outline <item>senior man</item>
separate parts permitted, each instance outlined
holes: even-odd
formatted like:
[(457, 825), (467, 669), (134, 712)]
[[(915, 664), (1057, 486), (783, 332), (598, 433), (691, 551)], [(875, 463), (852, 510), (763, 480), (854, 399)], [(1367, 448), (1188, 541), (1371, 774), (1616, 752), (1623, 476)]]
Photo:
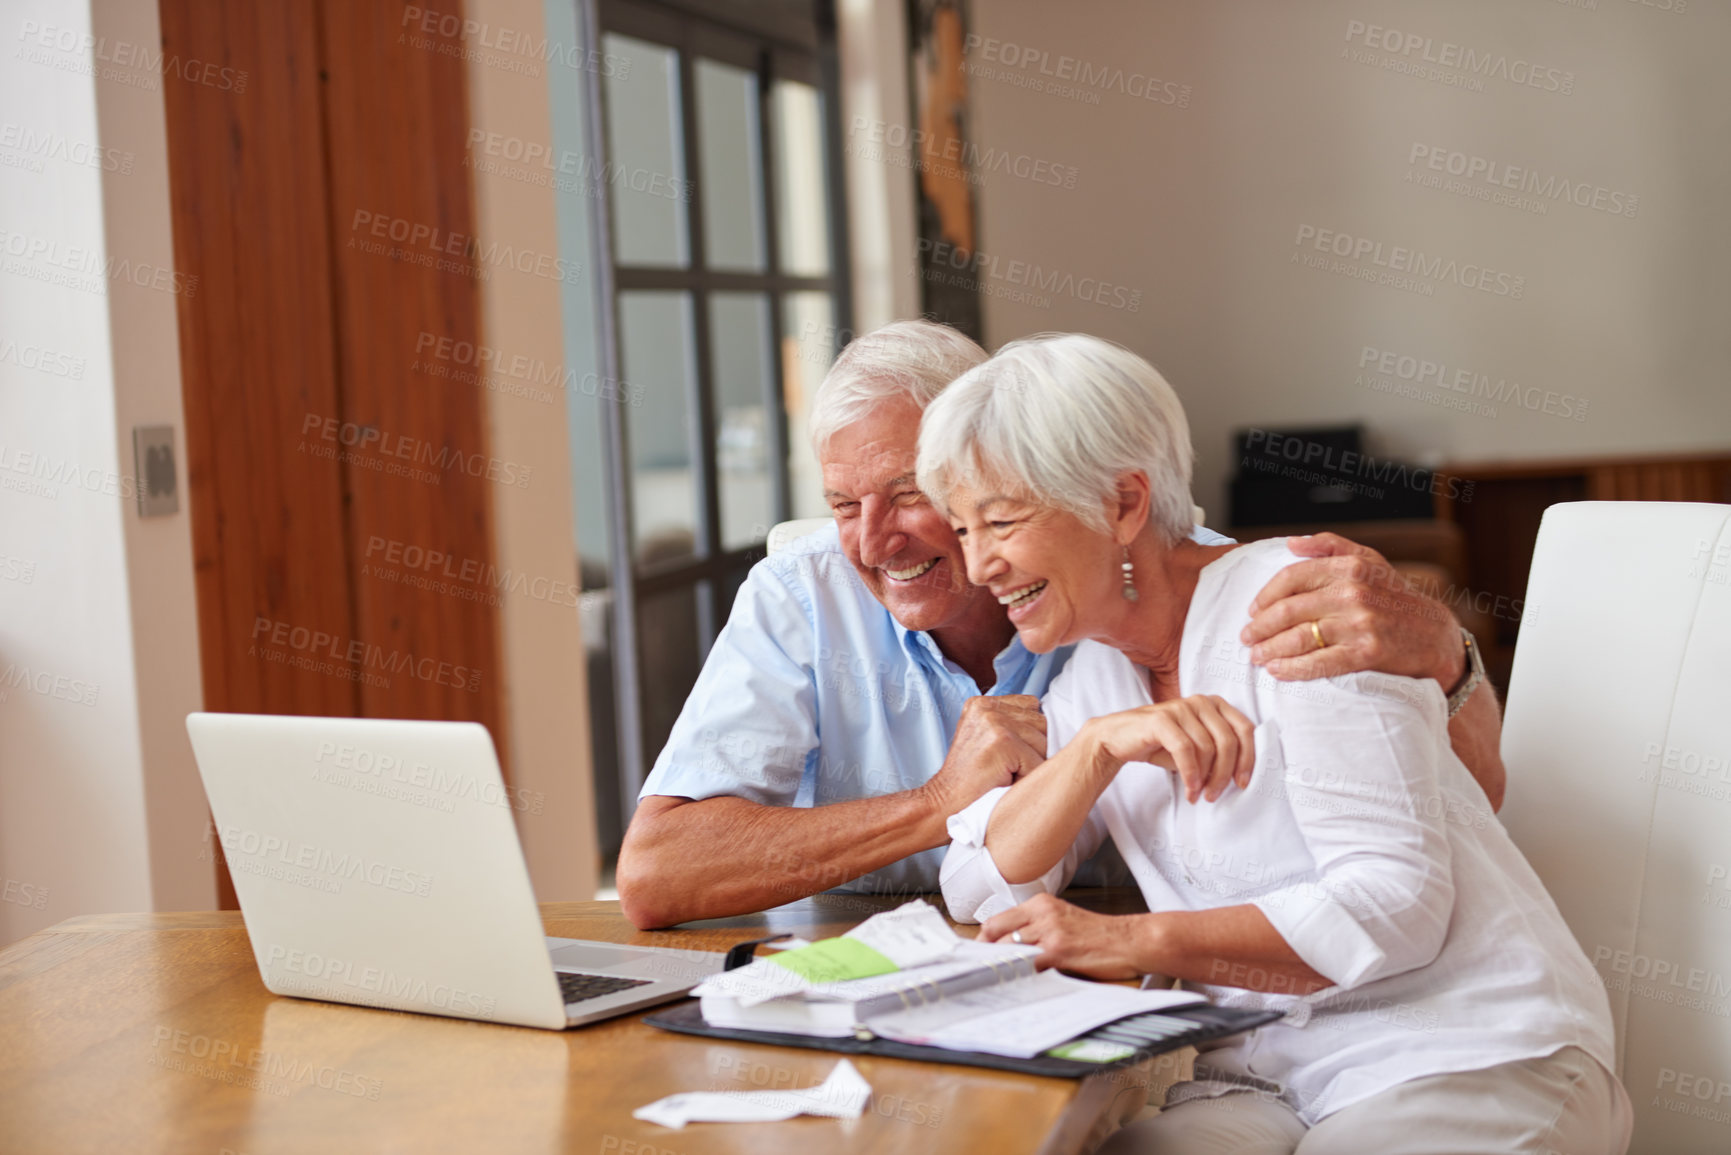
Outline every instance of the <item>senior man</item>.
[[(949, 816), (1047, 759), (1040, 697), (1069, 656), (1068, 648), (1037, 656), (1023, 648), (1003, 609), (987, 589), (970, 585), (958, 538), (913, 481), (919, 425), (924, 408), (947, 384), (988, 356), (978, 345), (946, 325), (898, 321), (854, 341), (839, 356), (813, 401), (810, 430), (834, 524), (753, 567), (643, 790), (620, 854), (617, 877), (623, 912), (642, 929), (760, 910), (831, 888), (903, 894), (937, 891)], [(1501, 803), (1500, 714), (1490, 686), (1480, 684), (1460, 629), (1447, 608), (1406, 588), (1375, 552), (1328, 534), (1291, 542), (1312, 560), (1284, 569), (1260, 594), (1242, 640), (1275, 678), (1305, 679), (1365, 670), (1436, 679), (1451, 699), (1450, 740), (1495, 807)], [(1109, 880), (1112, 863), (1100, 862), (1077, 882)], [(1229, 540), (1198, 526), (1191, 536), (1205, 545)]]

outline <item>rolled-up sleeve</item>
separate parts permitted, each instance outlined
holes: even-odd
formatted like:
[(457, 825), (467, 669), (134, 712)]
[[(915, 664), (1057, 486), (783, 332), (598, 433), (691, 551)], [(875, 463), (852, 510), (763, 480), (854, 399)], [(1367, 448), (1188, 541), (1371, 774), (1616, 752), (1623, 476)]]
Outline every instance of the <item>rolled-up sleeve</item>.
[(984, 842), (992, 811), (1011, 787), (1000, 787), (988, 792), (971, 805), (948, 819), (948, 830), (952, 841), (941, 868), (940, 883), (949, 915), (958, 922), (982, 922), (1037, 895), (1060, 893), (1074, 876), (1079, 866), (1099, 848), (1105, 829), (1094, 811), (1090, 813), (1078, 838), (1059, 861), (1039, 879), (1021, 885), (1005, 882)]
[(765, 561), (758, 564), (742, 586), (726, 625), (718, 637), (639, 797), (667, 795), (700, 799), (733, 795), (766, 805), (794, 805), (810, 757), (819, 742), (814, 664), (814, 627), (810, 610)]
[(1314, 865), (1310, 875), (1252, 900), (1298, 955), (1343, 990), (1426, 965), (1441, 951), (1455, 905), (1447, 829), (1452, 800), (1440, 789), (1437, 762), (1447, 734), (1434, 684), (1370, 672), (1299, 685), (1309, 691), (1276, 690), (1285, 795)]
[[(958, 922), (982, 922), (1037, 895), (1060, 893), (1075, 875), (1080, 866), (1100, 848), (1107, 834), (1098, 806), (1090, 811), (1077, 838), (1059, 861), (1040, 878), (1022, 885), (1005, 882), (985, 842), (991, 815), (1012, 786), (993, 789), (948, 819), (947, 827), (952, 842), (941, 867), (940, 883), (948, 912)], [(1083, 720), (1074, 717), (1063, 694), (1048, 694), (1041, 704), (1047, 718), (1048, 757), (1057, 753), (1074, 735)]]

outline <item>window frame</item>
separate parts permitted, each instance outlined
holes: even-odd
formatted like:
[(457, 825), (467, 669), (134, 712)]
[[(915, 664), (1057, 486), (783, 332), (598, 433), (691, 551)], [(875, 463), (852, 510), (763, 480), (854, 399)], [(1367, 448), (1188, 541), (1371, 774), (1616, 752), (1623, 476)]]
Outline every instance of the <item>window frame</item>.
[[(725, 23), (726, 10), (702, 0), (581, 0), (587, 41), (600, 50), (608, 33), (627, 36), (677, 52), (679, 149), (691, 195), (684, 200), (687, 264), (681, 268), (620, 263), (617, 257), (609, 190), (603, 181), (591, 219), (602, 373), (610, 380), (625, 381), (620, 350), (620, 296), (633, 291), (684, 292), (690, 302), (692, 371), (687, 402), (692, 419), (688, 450), (698, 484), (694, 555), (644, 567), (635, 562), (628, 406), (602, 406), (602, 441), (608, 500), (609, 575), (621, 830), (628, 823), (653, 756), (645, 729), (645, 697), (668, 689), (645, 684), (639, 605), (656, 596), (691, 589), (696, 599), (699, 661), (704, 660), (731, 607), (720, 603), (725, 590), (765, 553), (761, 541), (731, 550), (722, 546), (720, 482), (717, 463), (718, 398), (710, 315), (715, 293), (760, 293), (767, 301), (769, 368), (764, 384), (772, 525), (791, 517), (790, 446), (782, 350), (787, 296), (815, 291), (830, 297), (835, 346), (852, 325), (840, 128), (839, 67), (832, 0), (806, 0), (812, 22), (802, 29), (798, 19), (765, 20), (761, 11), (737, 24)], [(695, 78), (698, 57), (745, 70), (756, 76), (764, 268), (761, 273), (714, 269), (707, 266), (702, 163)], [(776, 80), (803, 82), (818, 91), (822, 106), (825, 200), (829, 221), (828, 274), (817, 276), (783, 273), (773, 106)], [(602, 166), (609, 159), (605, 86), (601, 68), (586, 73), (590, 152)], [(802, 5), (792, 2), (781, 9), (796, 16)]]

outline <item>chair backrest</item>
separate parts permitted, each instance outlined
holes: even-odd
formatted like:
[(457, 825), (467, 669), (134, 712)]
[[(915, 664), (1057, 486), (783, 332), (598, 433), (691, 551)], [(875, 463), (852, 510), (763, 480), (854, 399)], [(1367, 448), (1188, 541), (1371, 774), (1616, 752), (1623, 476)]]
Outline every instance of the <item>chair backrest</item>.
[(1533, 560), (1507, 699), (1502, 751), (1510, 775), (1503, 821), (1537, 871), (1608, 989), (1617, 1030), (1618, 1068), (1637, 1110), (1632, 1151), (1647, 1155), (1684, 1155), (1731, 1150), (1731, 505), (1589, 501), (1553, 506), (1544, 515)]
[(793, 541), (817, 531), (833, 523), (833, 519), (828, 517), (785, 521), (772, 527), (766, 539), (766, 553), (772, 555), (787, 547)]

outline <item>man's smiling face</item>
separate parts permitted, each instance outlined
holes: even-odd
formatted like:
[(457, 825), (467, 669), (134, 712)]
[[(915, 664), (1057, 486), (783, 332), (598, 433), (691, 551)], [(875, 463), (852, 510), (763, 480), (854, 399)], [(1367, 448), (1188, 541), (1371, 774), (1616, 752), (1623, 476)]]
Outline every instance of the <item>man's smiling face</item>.
[(948, 521), (918, 490), (914, 478), (921, 409), (910, 401), (891, 401), (832, 435), (821, 460), (825, 497), (838, 522), (843, 550), (873, 594), (906, 629), (924, 631), (940, 630), (1003, 617), (990, 593), (969, 583), (960, 544)]

